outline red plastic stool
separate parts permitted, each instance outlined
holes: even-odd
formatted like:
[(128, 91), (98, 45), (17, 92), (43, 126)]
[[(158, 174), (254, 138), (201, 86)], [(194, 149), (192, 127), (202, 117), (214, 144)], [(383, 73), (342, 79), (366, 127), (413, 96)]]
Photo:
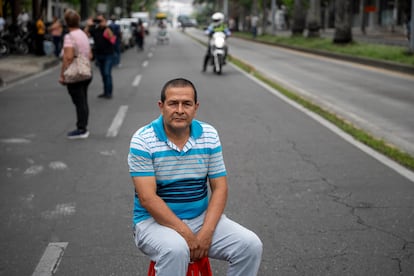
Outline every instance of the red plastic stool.
[[(189, 263), (187, 274), (186, 276), (212, 276), (212, 271), (210, 265), (209, 259), (208, 257), (204, 257), (198, 261)], [(148, 275), (149, 276), (156, 276), (155, 273), (155, 268), (154, 270), (155, 262), (151, 261), (149, 266)]]

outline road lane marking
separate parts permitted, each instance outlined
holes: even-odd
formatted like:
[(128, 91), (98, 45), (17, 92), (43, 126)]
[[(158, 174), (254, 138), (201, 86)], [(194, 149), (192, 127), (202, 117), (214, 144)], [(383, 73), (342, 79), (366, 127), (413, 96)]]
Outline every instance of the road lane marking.
[(132, 81), (132, 86), (135, 87), (137, 87), (139, 84), (141, 80), (142, 75), (141, 77), (141, 75), (137, 75), (134, 79), (133, 83)]
[(31, 143), (31, 140), (29, 140), (25, 138), (8, 138), (4, 139), (0, 139), (0, 142), (4, 143), (15, 144), (26, 144)]
[(51, 276), (56, 272), (60, 262), (63, 256), (63, 254), (68, 244), (67, 242), (57, 242), (53, 243), (49, 243), (36, 268), (32, 275), (33, 276)]
[(116, 137), (122, 124), (129, 106), (125, 105), (121, 105), (117, 113), (112, 122), (112, 123), (107, 132), (106, 137)]
[(142, 67), (147, 67), (148, 65), (148, 61), (146, 60), (142, 63)]
[(61, 161), (54, 161), (49, 163), (49, 168), (53, 169), (54, 170), (63, 170), (67, 169), (68, 166), (63, 162)]
[(151, 58), (153, 55), (152, 51), (151, 53), (150, 51), (147, 56), (149, 57), (147, 58)]
[(352, 136), (346, 133), (336, 126), (315, 113), (312, 112), (296, 102), (288, 98), (277, 90), (271, 87), (265, 83), (255, 78), (255, 77), (236, 66), (232, 66), (237, 70), (261, 86), (272, 94), (304, 113), (342, 138), (346, 141), (377, 160), (412, 182), (414, 182), (414, 172), (406, 168), (394, 161), (353, 138)]
[(24, 175), (36, 175), (40, 173), (44, 170), (44, 167), (41, 165), (33, 165), (31, 166), (24, 171)]
[(76, 213), (76, 203), (72, 202), (73, 203), (67, 203), (57, 204), (53, 210), (48, 210), (41, 213), (41, 217), (45, 219), (56, 219), (60, 217), (70, 216)]

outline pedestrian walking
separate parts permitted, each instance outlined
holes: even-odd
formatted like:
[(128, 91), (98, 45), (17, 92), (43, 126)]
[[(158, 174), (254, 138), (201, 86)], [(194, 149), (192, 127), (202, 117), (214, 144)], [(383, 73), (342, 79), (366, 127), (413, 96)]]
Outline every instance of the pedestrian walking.
[(114, 45), (114, 55), (113, 66), (117, 66), (120, 67), (121, 65), (121, 47), (122, 35), (120, 25), (116, 23), (116, 18), (115, 16), (111, 16), (111, 22), (109, 25), (109, 26), (113, 33), (116, 37), (116, 41)]
[(4, 31), (6, 23), (6, 22), (2, 16), (0, 14), (0, 33)]
[(71, 9), (66, 9), (64, 17), (69, 33), (64, 36), (63, 47), (63, 59), (59, 81), (61, 84), (66, 85), (69, 94), (76, 109), (77, 120), (76, 125), (76, 129), (67, 134), (67, 138), (72, 139), (86, 138), (89, 136), (89, 132), (87, 128), (89, 115), (88, 98), (87, 91), (88, 93), (88, 87), (92, 79), (89, 79), (73, 83), (66, 83), (64, 77), (64, 72), (73, 61), (76, 55), (83, 55), (90, 60), (92, 55), (87, 35), (79, 28), (80, 22), (80, 17), (77, 12)]
[(141, 50), (141, 52), (144, 48), (145, 30), (143, 23), (141, 19), (139, 19), (138, 23), (135, 29), (135, 33), (134, 31), (137, 46), (137, 50)]
[(17, 17), (17, 25), (25, 32), (32, 31), (30, 30), (29, 29), (30, 17), (28, 13), (23, 9), (19, 14)]
[(98, 95), (99, 98), (107, 99), (111, 99), (113, 95), (113, 89), (112, 70), (113, 64), (114, 46), (116, 38), (111, 29), (107, 25), (107, 21), (103, 14), (98, 15), (94, 21), (96, 26), (90, 30), (90, 33), (93, 38), (94, 42), (94, 51), (95, 59), (97, 63), (102, 77), (103, 85), (104, 90), (102, 94)]
[(45, 55), (44, 48), (44, 38), (46, 31), (46, 27), (43, 20), (43, 15), (40, 15), (37, 19), (35, 25), (36, 29), (35, 40), (35, 53), (37, 56), (41, 56)]
[[(168, 81), (162, 89), (158, 105), (161, 115), (151, 123), (139, 129), (132, 137), (128, 159), (130, 173), (135, 189), (135, 195), (133, 221), (133, 231), (137, 247), (154, 261), (157, 276), (179, 276), (186, 275), (188, 264), (206, 257), (227, 261), (229, 265), (227, 275), (231, 276), (240, 275), (253, 276), (257, 274), (260, 265), (262, 252), (262, 243), (256, 234), (230, 219), (223, 214), (227, 199), (228, 187), (220, 140), (216, 129), (211, 125), (194, 119), (199, 106), (196, 89), (190, 80), (179, 78)], [(207, 181), (210, 185), (211, 193), (209, 199)]]
[(59, 57), (61, 52), (62, 36), (63, 28), (61, 23), (57, 16), (53, 16), (53, 20), (48, 30), (52, 37), (54, 46), (54, 53), (56, 57)]
[(251, 18), (251, 25), (252, 37), (255, 39), (257, 36), (257, 28), (258, 20), (259, 20), (258, 16), (254, 15)]

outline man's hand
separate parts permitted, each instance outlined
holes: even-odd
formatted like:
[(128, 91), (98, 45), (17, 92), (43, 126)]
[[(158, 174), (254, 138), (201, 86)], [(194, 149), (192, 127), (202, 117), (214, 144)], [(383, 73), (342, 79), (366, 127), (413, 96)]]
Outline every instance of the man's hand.
[(190, 260), (193, 261), (198, 261), (196, 260), (200, 259), (200, 243), (196, 235), (193, 232), (192, 234), (191, 229), (189, 233), (180, 233), (186, 241), (189, 248), (190, 254)]
[(183, 236), (186, 241), (190, 251), (190, 260), (193, 261), (197, 261), (204, 257), (207, 257), (211, 245), (212, 239), (212, 235), (208, 235), (204, 234), (200, 231), (199, 233), (195, 235), (192, 233), (183, 235)]
[(194, 251), (191, 259), (192, 261), (196, 261), (204, 257), (207, 257), (208, 255), (209, 250), (211, 246), (212, 238), (213, 233), (210, 234), (201, 230), (201, 231), (197, 233), (196, 238), (198, 246)]

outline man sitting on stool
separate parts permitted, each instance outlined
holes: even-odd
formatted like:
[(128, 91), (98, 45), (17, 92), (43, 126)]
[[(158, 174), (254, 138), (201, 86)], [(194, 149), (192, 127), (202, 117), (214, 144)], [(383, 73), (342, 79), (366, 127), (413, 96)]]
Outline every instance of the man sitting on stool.
[[(214, 259), (224, 260), (229, 263), (228, 275), (256, 276), (262, 259), (262, 243), (256, 234), (226, 217), (223, 213), (227, 199), (228, 190), (225, 165), (223, 160), (221, 144), (216, 129), (206, 123), (194, 119), (199, 106), (196, 89), (190, 80), (179, 78), (168, 81), (161, 90), (161, 98), (158, 104), (161, 114), (157, 119), (136, 131), (131, 140), (128, 158), (129, 169), (135, 189), (135, 194), (133, 224), (136, 244), (138, 248), (156, 262), (155, 267), (158, 276), (185, 276), (190, 261), (195, 261), (207, 256)], [(207, 181), (210, 183), (211, 194), (209, 199)]]

